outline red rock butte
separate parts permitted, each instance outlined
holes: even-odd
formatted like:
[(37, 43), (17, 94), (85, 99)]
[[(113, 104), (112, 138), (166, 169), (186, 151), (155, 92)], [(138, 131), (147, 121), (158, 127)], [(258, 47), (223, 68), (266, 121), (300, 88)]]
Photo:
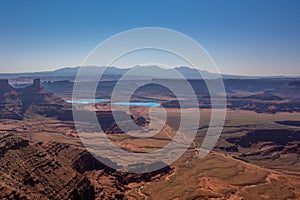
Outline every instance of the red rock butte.
[(20, 88), (16, 89), (11, 86), (7, 80), (0, 80), (0, 108), (2, 112), (0, 114), (0, 118), (22, 119), (27, 115), (37, 114), (52, 117), (56, 117), (65, 116), (66, 110), (69, 114), (68, 119), (72, 119), (70, 110), (72, 106), (59, 97), (45, 90), (41, 83), (40, 79), (34, 79), (33, 84), (28, 86), (24, 88)]

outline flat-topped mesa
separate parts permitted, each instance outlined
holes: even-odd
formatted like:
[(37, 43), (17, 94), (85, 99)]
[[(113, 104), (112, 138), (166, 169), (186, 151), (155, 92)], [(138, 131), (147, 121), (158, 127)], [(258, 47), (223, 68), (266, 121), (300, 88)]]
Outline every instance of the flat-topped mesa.
[(5, 93), (13, 90), (13, 88), (9, 83), (7, 79), (0, 79), (0, 94), (4, 94)]
[(63, 120), (72, 120), (72, 114), (71, 109), (73, 108), (69, 104), (59, 97), (51, 93), (46, 91), (42, 85), (40, 79), (34, 79), (33, 84), (28, 86), (24, 88), (14, 88), (8, 84), (8, 80), (0, 80), (0, 118), (15, 119), (22, 119), (26, 116), (31, 116), (35, 114), (43, 115), (49, 117), (56, 117)]

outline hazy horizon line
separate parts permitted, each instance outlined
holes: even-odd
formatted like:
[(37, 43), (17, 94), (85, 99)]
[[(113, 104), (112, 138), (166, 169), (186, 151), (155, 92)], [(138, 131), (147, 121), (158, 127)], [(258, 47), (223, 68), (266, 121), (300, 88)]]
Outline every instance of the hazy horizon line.
[[(162, 69), (173, 69), (183, 67), (192, 69), (197, 70), (204, 71), (209, 73), (213, 73), (215, 72), (211, 72), (204, 69), (197, 69), (192, 67), (180, 65), (181, 66), (175, 66), (168, 68), (163, 67), (156, 64), (154, 65), (136, 65), (131, 67), (127, 66), (126, 67), (114, 66), (99, 66), (95, 65), (79, 66), (68, 66), (70, 65), (65, 66), (57, 67), (53, 69), (48, 70), (30, 71), (10, 72), (0, 72), (0, 74), (5, 75), (22, 74), (37, 73), (41, 73), (52, 72), (57, 71), (62, 69), (66, 69), (68, 68), (73, 69), (81, 67), (88, 67), (109, 68), (128, 69), (136, 67), (158, 67)], [(228, 73), (224, 72), (226, 73), (221, 73), (221, 75), (243, 76), (247, 77), (248, 76), (263, 77), (267, 76), (268, 77), (281, 77), (279, 76), (285, 77), (289, 77), (300, 78), (300, 74), (294, 75), (296, 74), (236, 74)]]

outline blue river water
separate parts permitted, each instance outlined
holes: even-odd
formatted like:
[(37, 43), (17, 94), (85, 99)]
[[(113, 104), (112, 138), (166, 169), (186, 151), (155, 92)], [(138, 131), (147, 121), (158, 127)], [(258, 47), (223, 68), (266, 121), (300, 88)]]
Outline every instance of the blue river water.
[[(138, 106), (153, 107), (157, 107), (162, 106), (159, 103), (155, 102), (116, 102), (113, 104), (117, 105), (130, 106)], [(108, 99), (78, 99), (76, 100), (65, 100), (69, 103), (80, 104), (84, 104), (97, 103), (110, 102), (110, 100)]]
[(126, 105), (133, 106), (139, 106), (154, 107), (159, 107), (160, 105), (159, 103), (155, 102), (117, 102), (113, 104), (120, 105), (124, 105), (128, 106)]
[(96, 103), (109, 102), (109, 100), (107, 99), (79, 99), (75, 100), (66, 100), (66, 102), (70, 103), (79, 104), (83, 104)]

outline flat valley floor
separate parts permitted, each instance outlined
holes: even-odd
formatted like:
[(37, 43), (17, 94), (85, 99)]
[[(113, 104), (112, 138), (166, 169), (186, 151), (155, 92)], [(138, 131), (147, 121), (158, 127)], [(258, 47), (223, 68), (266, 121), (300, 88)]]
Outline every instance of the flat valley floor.
[[(210, 109), (200, 111), (201, 115), (200, 125), (193, 143), (190, 147), (178, 160), (171, 164), (168, 173), (153, 176), (149, 179), (138, 178), (137, 180), (118, 183), (117, 176), (112, 173), (106, 173), (104, 169), (94, 169), (88, 167), (80, 171), (81, 176), (86, 177), (94, 187), (96, 199), (112, 199), (117, 197), (127, 199), (283, 199), (300, 199), (300, 162), (299, 158), (300, 144), (300, 127), (289, 121), (296, 121), (300, 119), (300, 113), (261, 114), (250, 111), (228, 110), (225, 125), (221, 136), (215, 148), (205, 157), (200, 159), (198, 154), (203, 138), (206, 133), (210, 116)], [(10, 134), (28, 140), (30, 145), (40, 145), (49, 150), (49, 146), (53, 147), (53, 143), (78, 149), (84, 149), (72, 122), (63, 122), (55, 119), (37, 116), (21, 120), (0, 120), (0, 135)], [(32, 185), (17, 181), (10, 185), (10, 180), (22, 180), (25, 172), (19, 172), (18, 168), (29, 171), (31, 160), (24, 160), (29, 151), (22, 152), (22, 147), (10, 149), (2, 155), (0, 168), (0, 188), (9, 188), (24, 196), (29, 195), (47, 199), (41, 193), (46, 187), (41, 180)], [(168, 117), (167, 122), (161, 131), (151, 138), (143, 138), (133, 139), (125, 134), (113, 134), (107, 135), (116, 145), (127, 150), (141, 153), (155, 150), (161, 148), (170, 142), (176, 133), (176, 127), (180, 113), (180, 109), (167, 109)], [(74, 159), (65, 155), (68, 151), (61, 150), (54, 157), (60, 165), (74, 167)], [(13, 153), (21, 150), (22, 156), (15, 160), (9, 157), (9, 152)], [(139, 112), (147, 116), (147, 110), (137, 107), (131, 112)], [(43, 169), (43, 165), (35, 167)], [(11, 167), (8, 169), (4, 169), (6, 165)], [(62, 199), (68, 199), (61, 194)], [(19, 163), (10, 163), (18, 160)], [(54, 194), (53, 199), (58, 198)], [(55, 184), (55, 180), (50, 180)]]

